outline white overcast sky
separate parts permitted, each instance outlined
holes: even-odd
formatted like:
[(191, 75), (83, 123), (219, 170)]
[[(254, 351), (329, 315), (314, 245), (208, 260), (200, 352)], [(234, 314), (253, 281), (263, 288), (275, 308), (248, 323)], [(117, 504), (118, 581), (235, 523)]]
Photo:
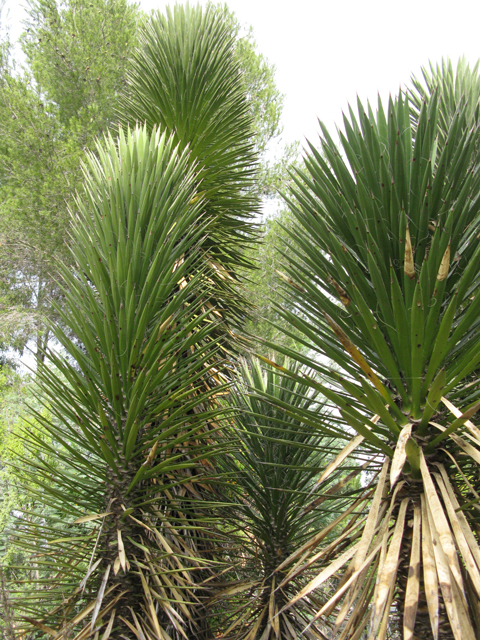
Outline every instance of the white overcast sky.
[[(277, 86), (286, 95), (283, 120), (285, 141), (315, 139), (318, 130), (317, 117), (331, 127), (341, 122), (341, 115), (348, 103), (355, 102), (357, 93), (364, 100), (376, 101), (377, 92), (386, 97), (408, 82), (412, 72), (419, 75), (421, 66), (430, 60), (437, 62), (445, 55), (455, 61), (463, 54), (471, 64), (480, 59), (480, 2), (473, 0), (396, 0), (327, 0), (282, 0), (230, 0), (228, 4), (242, 23), (253, 26), (259, 50), (276, 68)], [(22, 16), (21, 4), (7, 0), (12, 36), (19, 35)], [(147, 11), (154, 8), (162, 9), (173, 2), (142, 0), (141, 5)]]

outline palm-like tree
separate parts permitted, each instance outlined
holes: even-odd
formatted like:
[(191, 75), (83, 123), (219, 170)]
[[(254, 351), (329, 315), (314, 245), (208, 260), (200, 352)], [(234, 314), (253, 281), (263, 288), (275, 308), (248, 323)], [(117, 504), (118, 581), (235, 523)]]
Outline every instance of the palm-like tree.
[[(189, 585), (192, 595), (183, 599), (194, 603), (196, 587), (188, 579), (188, 572), (199, 566), (203, 535), (192, 501), (186, 499), (188, 481), (200, 481), (199, 468), (206, 471), (215, 447), (206, 452), (206, 432), (219, 412), (213, 408), (213, 391), (205, 390), (206, 381), (214, 378), (210, 361), (216, 350), (215, 341), (206, 342), (214, 322), (196, 301), (207, 285), (201, 244), (211, 223), (202, 215), (202, 199), (193, 204), (197, 191), (185, 155), (175, 150), (173, 141), (158, 133), (150, 137), (142, 128), (98, 151), (99, 160), (92, 157), (87, 196), (78, 203), (79, 215), (74, 227), (74, 251), (77, 267), (73, 274), (65, 270), (67, 304), (62, 318), (79, 342), (74, 342), (58, 327), (54, 335), (67, 354), (49, 353), (49, 365), (37, 372), (46, 405), (54, 415), (38, 414), (38, 420), (53, 438), (53, 444), (40, 443), (64, 463), (52, 468), (40, 454), (35, 464), (39, 499), (53, 508), (53, 516), (31, 531), (37, 545), (50, 550), (41, 555), (39, 578), (51, 582), (50, 588), (36, 593), (36, 599), (19, 604), (33, 624), (44, 630), (56, 628), (63, 638), (80, 624), (81, 638), (101, 630), (130, 638), (133, 628), (160, 638), (159, 628), (179, 625), (182, 596), (173, 594)], [(62, 519), (75, 529), (60, 530)], [(151, 180), (157, 187), (145, 189)], [(153, 605), (162, 601), (160, 612)], [(183, 558), (177, 563), (170, 554)]]
[[(202, 609), (215, 573), (215, 551), (223, 535), (217, 528), (212, 504), (218, 498), (211, 480), (215, 473), (212, 460), (219, 450), (216, 437), (226, 409), (217, 402), (226, 379), (223, 362), (227, 341), (235, 351), (233, 328), (246, 311), (236, 283), (235, 267), (242, 263), (243, 244), (251, 237), (250, 217), (257, 203), (246, 191), (256, 171), (247, 102), (232, 54), (232, 39), (213, 12), (178, 8), (166, 18), (157, 16), (147, 28), (137, 60), (151, 65), (149, 78), (158, 83), (144, 91), (131, 80), (130, 97), (124, 97), (124, 113), (139, 102), (153, 108), (154, 120), (135, 113), (141, 125), (106, 140), (87, 158), (84, 193), (78, 197), (72, 223), (72, 248), (75, 270), (64, 269), (66, 305), (61, 312), (64, 329), (52, 327), (62, 351), (52, 350), (38, 377), (47, 411), (36, 416), (54, 442), (36, 442), (39, 452), (33, 467), (36, 477), (38, 502), (49, 505), (49, 516), (25, 520), (17, 530), (19, 542), (34, 552), (38, 582), (30, 597), (16, 604), (28, 624), (58, 638), (142, 638), (169, 639), (211, 637), (208, 618)], [(54, 467), (42, 454), (42, 449), (60, 461)]]
[[(319, 375), (307, 381), (336, 407), (349, 440), (338, 461), (361, 445), (370, 450), (376, 474), (376, 487), (360, 535), (353, 535), (356, 525), (347, 524), (339, 539), (352, 534), (352, 542), (290, 601), (290, 606), (333, 580), (337, 586), (333, 596), (326, 599), (315, 615), (331, 622), (333, 639), (385, 638), (392, 620), (397, 617), (405, 640), (416, 637), (473, 640), (480, 635), (480, 554), (477, 519), (480, 430), (469, 420), (479, 408), (480, 325), (479, 321), (480, 247), (478, 243), (480, 200), (478, 77), (462, 61), (455, 75), (447, 64), (426, 74), (426, 87), (417, 81), (412, 95), (404, 94), (373, 110), (358, 103), (358, 118), (350, 109), (338, 147), (322, 124), (321, 152), (311, 143), (305, 162), (306, 171), (297, 173), (288, 201), (298, 225), (292, 233), (297, 257), (286, 266), (283, 278), (300, 314), (283, 313), (313, 343), (314, 355), (304, 359)], [(332, 428), (317, 417), (319, 431)]]
[[(312, 421), (304, 423), (296, 411), (319, 413), (325, 410), (316, 391), (309, 389), (307, 384), (284, 375), (271, 366), (261, 367), (259, 360), (253, 359), (239, 366), (238, 376), (227, 397), (227, 406), (236, 410), (231, 424), (235, 434), (228, 439), (236, 444), (226, 456), (219, 458), (219, 464), (226, 474), (228, 491), (232, 503), (224, 511), (226, 524), (230, 525), (232, 542), (237, 541), (228, 551), (233, 564), (225, 590), (218, 593), (215, 599), (221, 612), (224, 637), (240, 640), (250, 638), (296, 640), (316, 610), (318, 599), (312, 598), (287, 611), (283, 609), (290, 599), (314, 575), (316, 564), (312, 564), (308, 572), (290, 573), (284, 568), (284, 561), (293, 553), (299, 554), (304, 544), (309, 542), (313, 531), (328, 523), (333, 530), (332, 520), (350, 506), (356, 487), (353, 481), (361, 471), (358, 465), (349, 470), (342, 467), (332, 474), (322, 496), (311, 497), (314, 480), (331, 456), (336, 443), (318, 433)], [(325, 638), (319, 623), (306, 633), (306, 638)], [(298, 375), (301, 368), (294, 362), (285, 361), (283, 367)], [(284, 407), (289, 409), (289, 416), (285, 417)]]
[(259, 212), (259, 201), (252, 191), (259, 166), (253, 138), (252, 119), (238, 65), (233, 58), (234, 39), (220, 13), (213, 6), (205, 9), (177, 6), (163, 15), (158, 13), (139, 36), (140, 43), (127, 74), (127, 91), (119, 99), (118, 116), (123, 125), (145, 124), (148, 130), (168, 131), (181, 150), (188, 149), (190, 163), (195, 166), (195, 177), (199, 193), (204, 199), (206, 213), (216, 219), (205, 245), (212, 268), (211, 277), (216, 284), (217, 298), (206, 305), (214, 304), (217, 317), (221, 316), (226, 335), (225, 345), (229, 358), (235, 348), (230, 331), (244, 324), (246, 304), (237, 285), (239, 267), (251, 267), (245, 256), (245, 249), (252, 241), (253, 220)]

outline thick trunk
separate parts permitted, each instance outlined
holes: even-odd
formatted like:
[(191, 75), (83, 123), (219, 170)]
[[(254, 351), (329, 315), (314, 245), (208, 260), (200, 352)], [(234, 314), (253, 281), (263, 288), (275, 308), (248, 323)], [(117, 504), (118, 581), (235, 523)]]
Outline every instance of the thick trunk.
[[(212, 575), (199, 567), (211, 555), (212, 543), (202, 537), (196, 530), (197, 523), (194, 508), (183, 502), (180, 511), (174, 497), (172, 501), (159, 491), (157, 504), (151, 506), (146, 515), (142, 509), (135, 509), (135, 504), (143, 501), (145, 486), (141, 485), (127, 496), (127, 490), (136, 472), (134, 465), (122, 474), (112, 476), (105, 497), (105, 511), (114, 513), (105, 518), (101, 547), (102, 563), (101, 576), (109, 566), (113, 568), (117, 562), (117, 574), (110, 570), (107, 587), (116, 586), (109, 597), (114, 598), (121, 592), (125, 592), (116, 606), (115, 637), (136, 640), (137, 636), (123, 619), (135, 626), (133, 612), (140, 622), (149, 624), (147, 612), (149, 606), (139, 569), (140, 568), (150, 589), (161, 597), (166, 595), (179, 617), (176, 621), (183, 619), (183, 629), (190, 640), (213, 640), (211, 626), (203, 604), (212, 594), (205, 589), (194, 588)], [(168, 616), (153, 596), (152, 601), (160, 625), (173, 640), (179, 640), (185, 637), (175, 627)], [(127, 572), (118, 566), (119, 550), (119, 530), (127, 563)], [(183, 608), (174, 603), (178, 597), (183, 598), (190, 612), (190, 618), (185, 617)], [(192, 561), (188, 560), (189, 552), (182, 548), (178, 536), (190, 550)], [(170, 554), (160, 541), (160, 535), (169, 547)], [(155, 575), (160, 578), (161, 586), (156, 582)], [(163, 522), (171, 522), (173, 526), (165, 526)], [(146, 553), (141, 548), (148, 548), (150, 552)], [(130, 510), (135, 520), (128, 516)], [(173, 585), (172, 589), (167, 588), (167, 584)], [(174, 557), (178, 553), (178, 564)], [(188, 573), (188, 582), (184, 579)]]
[[(404, 626), (405, 597), (408, 579), (414, 568), (410, 569), (410, 561), (412, 548), (413, 530), (413, 513), (415, 504), (420, 505), (420, 496), (416, 495), (423, 486), (415, 483), (408, 486), (407, 490), (412, 499), (408, 509), (401, 553), (397, 576), (398, 585), (396, 603), (397, 618), (396, 623), (399, 633), (399, 638), (404, 638), (403, 630)], [(424, 583), (424, 571), (422, 559), (422, 554), (420, 554), (420, 562), (417, 568), (420, 586), (418, 604), (412, 640), (434, 640), (427, 602)], [(443, 600), (442, 594), (439, 586), (438, 600), (439, 626), (439, 640), (454, 640), (453, 634)]]

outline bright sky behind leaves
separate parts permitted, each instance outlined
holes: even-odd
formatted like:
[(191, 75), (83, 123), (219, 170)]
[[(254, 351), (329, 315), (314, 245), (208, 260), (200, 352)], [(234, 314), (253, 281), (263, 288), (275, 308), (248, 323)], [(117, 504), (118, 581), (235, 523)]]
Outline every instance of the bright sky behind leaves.
[[(361, 99), (375, 101), (378, 92), (386, 96), (408, 82), (412, 72), (419, 74), (421, 66), (431, 60), (436, 62), (446, 55), (455, 61), (463, 54), (472, 65), (480, 58), (480, 3), (473, 0), (446, 1), (442, 0), (399, 0), (393, 3), (386, 0), (348, 0), (321, 2), (313, 0), (296, 0), (288, 2), (257, 0), (230, 0), (228, 4), (242, 23), (253, 26), (258, 48), (276, 67), (277, 86), (286, 95), (284, 115), (284, 137), (286, 141), (303, 140), (305, 135), (313, 140), (318, 132), (317, 117), (321, 118), (330, 128), (341, 121), (342, 110), (356, 101), (357, 92)], [(12, 0), (7, 0), (12, 36), (17, 37), (21, 30), (19, 23), (23, 16), (20, 7)], [(171, 2), (153, 0), (142, 0), (141, 5), (145, 11), (155, 8), (162, 10)]]
[[(463, 54), (472, 65), (480, 58), (480, 3), (475, 0), (396, 0), (340, 0), (336, 1), (303, 0), (277, 1), (253, 0), (229, 0), (228, 4), (242, 23), (252, 24), (259, 51), (275, 65), (277, 85), (286, 96), (284, 114), (284, 134), (287, 141), (316, 137), (318, 130), (317, 118), (323, 120), (329, 128), (340, 122), (348, 103), (356, 102), (357, 92), (362, 100), (376, 101), (378, 92), (387, 97), (409, 81), (412, 72), (419, 74), (421, 67), (431, 60), (437, 62), (445, 55), (456, 61)], [(142, 5), (145, 9), (165, 7), (168, 3), (143, 0)]]

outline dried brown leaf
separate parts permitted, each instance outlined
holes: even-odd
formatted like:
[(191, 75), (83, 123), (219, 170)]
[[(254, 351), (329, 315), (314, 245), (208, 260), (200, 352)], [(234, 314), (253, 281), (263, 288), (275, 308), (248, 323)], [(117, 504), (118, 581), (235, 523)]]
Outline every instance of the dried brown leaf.
[(120, 562), (120, 564), (124, 572), (125, 574), (127, 570), (127, 562), (121, 530), (117, 528), (118, 557)]
[(78, 524), (103, 518), (114, 513), (109, 511), (104, 513), (98, 514), (93, 514), (81, 517), (75, 520), (74, 520), (72, 524)]
[(430, 524), (432, 536), (435, 538), (438, 531), (438, 539), (441, 545), (451, 571), (462, 593), (464, 593), (464, 587), (456, 549), (450, 528), (428, 468), (426, 462), (423, 452), (420, 449), (420, 468), (424, 485), (428, 508), (432, 515), (432, 520)]
[(400, 551), (404, 531), (406, 510), (409, 500), (408, 496), (402, 500), (396, 520), (393, 536), (388, 549), (385, 561), (379, 568), (379, 573), (377, 579), (377, 590), (372, 617), (371, 629), (369, 637), (369, 640), (374, 638), (382, 620), (387, 602), (395, 588), (395, 578), (397, 570)]
[(425, 496), (422, 493), (421, 498), (422, 522), (422, 554), (424, 578), (424, 588), (432, 631), (434, 640), (438, 640), (439, 626), (439, 609), (438, 584), (432, 536), (430, 530), (429, 521)]
[(421, 556), (420, 552), (421, 544), (421, 507), (415, 504), (414, 509), (414, 514), (412, 540), (410, 560), (405, 598), (403, 628), (404, 640), (414, 640), (414, 631), (420, 591), (420, 560)]
[(94, 626), (103, 601), (105, 591), (111, 569), (111, 565), (109, 564), (106, 569), (104, 575), (102, 579), (93, 610), (91, 623), (90, 630), (93, 631)]
[(393, 488), (401, 474), (407, 457), (406, 452), (406, 445), (411, 435), (412, 428), (413, 424), (409, 423), (403, 427), (398, 438), (395, 448), (394, 456), (393, 456), (390, 475), (390, 482), (391, 488)]

